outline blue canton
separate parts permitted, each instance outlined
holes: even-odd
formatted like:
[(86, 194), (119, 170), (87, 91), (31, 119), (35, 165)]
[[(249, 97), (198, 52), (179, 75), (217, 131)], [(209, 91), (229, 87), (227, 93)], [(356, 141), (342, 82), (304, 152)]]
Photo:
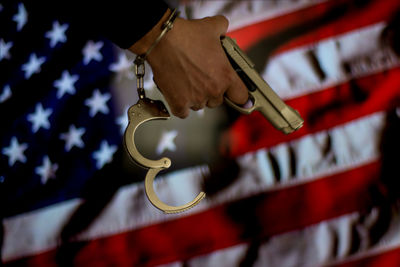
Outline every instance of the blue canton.
[(1, 113), (0, 156), (0, 190), (2, 205), (7, 207), (3, 215), (7, 217), (22, 212), (39, 208), (79, 196), (86, 183), (112, 161), (121, 144), (120, 126), (116, 122), (113, 106), (113, 99), (110, 88), (111, 66), (115, 64), (113, 43), (94, 34), (81, 32), (77, 25), (57, 17), (51, 17), (51, 11), (44, 11), (48, 16), (31, 9), (29, 2), (3, 1), (0, 6), (0, 109)]

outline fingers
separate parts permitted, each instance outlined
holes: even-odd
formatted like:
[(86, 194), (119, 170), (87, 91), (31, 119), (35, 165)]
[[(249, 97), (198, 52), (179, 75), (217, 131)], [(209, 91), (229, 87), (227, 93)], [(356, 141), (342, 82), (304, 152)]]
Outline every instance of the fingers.
[(183, 119), (189, 116), (190, 110), (191, 109), (195, 111), (200, 110), (206, 107), (213, 108), (220, 106), (224, 101), (224, 95), (230, 99), (230, 100), (239, 105), (243, 105), (247, 102), (249, 97), (247, 88), (237, 74), (232, 70), (232, 79), (230, 83), (226, 83), (225, 85), (227, 89), (225, 90), (221, 90), (222, 93), (218, 96), (209, 97), (206, 101), (193, 103), (189, 104), (184, 104), (190, 102), (186, 102), (181, 99), (167, 100), (168, 103), (170, 103), (170, 107), (172, 114), (178, 117)]
[[(227, 89), (223, 90), (228, 98), (235, 103), (241, 105), (245, 104), (248, 100), (248, 91), (246, 86), (233, 69), (227, 59), (225, 65), (228, 66), (224, 70), (227, 74), (228, 80), (227, 78), (226, 84), (222, 84)], [(229, 22), (226, 17), (220, 15), (208, 18), (211, 20), (214, 27), (219, 37), (225, 35), (227, 31), (229, 26)], [(223, 95), (211, 99), (207, 102), (207, 106), (211, 108), (219, 106), (223, 103)]]
[[(197, 20), (188, 21), (186, 20), (177, 20), (174, 30), (171, 31), (149, 56), (149, 62), (152, 68), (154, 77), (168, 104), (172, 114), (180, 118), (185, 118), (190, 114), (190, 109), (197, 110), (207, 107), (214, 108), (222, 104), (225, 95), (234, 102), (238, 104), (244, 104), (248, 98), (248, 94), (247, 89), (230, 64), (225, 54), (220, 42), (220, 37), (226, 34), (229, 24), (228, 20), (223, 16), (215, 16)], [(178, 77), (178, 79), (171, 79), (171, 77)]]
[(219, 96), (221, 97), (209, 99), (207, 103), (207, 107), (212, 108), (214, 108), (220, 106), (223, 102), (223, 95)]
[(232, 80), (225, 94), (227, 98), (231, 100), (233, 102), (239, 105), (243, 105), (248, 101), (249, 95), (248, 90), (244, 83), (234, 71), (232, 68)]
[(172, 114), (177, 117), (184, 119), (184, 118), (188, 117), (189, 113), (189, 108), (188, 101), (186, 101), (177, 95), (175, 94), (169, 93), (174, 91), (169, 89), (168, 85), (166, 85), (159, 87), (155, 77), (154, 75), (153, 79), (156, 85), (159, 90), (163, 95), (167, 103)]
[(239, 77), (234, 71), (233, 68), (230, 72), (231, 79), (230, 77), (228, 80), (229, 82), (225, 83), (224, 85), (226, 89), (221, 91), (222, 92), (219, 96), (210, 98), (207, 102), (207, 107), (212, 108), (214, 108), (224, 103), (224, 97), (225, 96), (235, 103), (239, 105), (243, 105), (247, 103), (249, 99), (248, 89), (247, 88), (243, 82)]
[(193, 111), (197, 111), (203, 109), (207, 106), (207, 102), (203, 102), (199, 103), (192, 105), (190, 109), (195, 110)]
[(179, 118), (183, 119), (189, 116), (190, 111), (188, 107), (186, 105), (182, 105), (176, 104), (178, 105), (171, 105), (170, 107), (172, 114)]
[[(190, 96), (183, 94), (182, 95), (163, 93), (168, 103), (169, 103), (172, 114), (180, 118), (186, 118), (189, 114), (191, 109), (195, 111), (202, 109), (206, 107), (213, 108), (220, 106), (224, 101), (224, 96), (225, 96), (238, 105), (244, 105), (249, 99), (248, 89), (227, 60), (219, 69), (219, 75), (214, 76), (215, 79), (212, 83), (209, 79), (202, 87), (198, 87), (196, 91), (202, 93), (196, 97)], [(175, 90), (167, 90), (167, 92), (172, 92)]]

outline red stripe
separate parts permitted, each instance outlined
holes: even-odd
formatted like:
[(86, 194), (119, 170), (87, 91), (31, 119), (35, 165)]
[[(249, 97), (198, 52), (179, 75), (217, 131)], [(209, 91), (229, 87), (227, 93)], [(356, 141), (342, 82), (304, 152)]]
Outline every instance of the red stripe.
[(333, 266), (342, 267), (396, 267), (400, 266), (400, 248), (397, 248), (386, 252), (375, 255), (367, 256), (361, 259), (359, 259), (340, 264), (335, 265)]
[(385, 1), (375, 0), (370, 3), (364, 8), (352, 8), (348, 10), (347, 14), (339, 19), (327, 24), (323, 25), (316, 30), (306, 34), (301, 35), (301, 36), (290, 41), (279, 49), (276, 53), (280, 53), (297, 47), (317, 42), (318, 41), (336, 36), (370, 25), (391, 19), (394, 14), (400, 7), (400, 1)]
[(334, 7), (345, 3), (349, 0), (340, 0), (338, 1), (329, 1), (318, 4), (299, 10), (280, 16), (257, 23), (255, 23), (233, 31), (228, 33), (231, 37), (236, 39), (240, 47), (245, 50), (267, 36), (271, 36), (279, 33), (283, 30), (297, 25), (302, 22), (307, 18), (314, 19), (312, 18), (321, 17)]
[[(357, 211), (364, 210), (374, 205), (370, 192), (371, 186), (376, 183), (379, 176), (379, 163), (375, 162), (364, 166), (307, 183), (279, 190), (270, 191), (230, 203), (221, 205), (202, 212), (185, 217), (160, 223), (109, 237), (91, 241), (80, 250), (74, 262), (76, 266), (149, 266), (187, 259), (203, 254), (209, 253), (255, 239), (260, 240), (289, 231), (297, 230), (322, 221)], [(20, 260), (13, 263), (25, 265), (50, 266), (54, 263), (55, 250), (37, 256)]]
[[(341, 0), (325, 2), (315, 5), (281, 16), (250, 25), (231, 32), (228, 35), (236, 39), (241, 48), (245, 50), (251, 47), (264, 38), (276, 37), (282, 35), (282, 41), (288, 34), (288, 29), (297, 30), (300, 24), (306, 28), (310, 27), (311, 23), (320, 27), (302, 35), (298, 38), (293, 36), (291, 40), (278, 50), (281, 51), (312, 43), (327, 38), (335, 36), (372, 24), (388, 20), (400, 6), (400, 1), (372, 1), (362, 8), (353, 3), (357, 1)], [(344, 11), (344, 14), (335, 18), (331, 21), (324, 22), (325, 17), (335, 9), (339, 13)], [(289, 34), (294, 36), (297, 31)]]
[(400, 68), (395, 68), (388, 71), (353, 80), (353, 84), (357, 85), (358, 95), (365, 95), (366, 99), (361, 101), (356, 99), (351, 92), (352, 83), (347, 83), (297, 98), (286, 101), (287, 104), (299, 111), (305, 122), (303, 127), (299, 130), (289, 135), (285, 135), (274, 129), (271, 125), (261, 114), (257, 112), (239, 117), (226, 133), (221, 137), (221, 149), (224, 153), (234, 157), (245, 153), (263, 148), (269, 147), (298, 138), (307, 134), (314, 133), (340, 125), (375, 112), (389, 109), (398, 105), (398, 103), (393, 102), (400, 97)]

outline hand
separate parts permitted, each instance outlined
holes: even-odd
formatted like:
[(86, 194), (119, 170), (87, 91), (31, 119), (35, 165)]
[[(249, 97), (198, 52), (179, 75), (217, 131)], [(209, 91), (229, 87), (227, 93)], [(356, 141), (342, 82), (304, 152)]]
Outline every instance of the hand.
[(181, 118), (188, 117), (190, 109), (194, 110), (198, 110), (207, 106), (211, 108), (216, 107), (223, 103), (224, 95), (234, 102), (240, 105), (245, 104), (248, 98), (248, 92), (246, 87), (231, 66), (224, 52), (220, 42), (220, 37), (226, 34), (228, 26), (228, 22), (226, 18), (222, 16), (215, 16), (197, 20), (187, 20), (180, 18), (176, 19), (173, 27), (163, 38), (148, 56), (148, 61), (153, 70), (154, 80), (166, 99), (173, 114)]

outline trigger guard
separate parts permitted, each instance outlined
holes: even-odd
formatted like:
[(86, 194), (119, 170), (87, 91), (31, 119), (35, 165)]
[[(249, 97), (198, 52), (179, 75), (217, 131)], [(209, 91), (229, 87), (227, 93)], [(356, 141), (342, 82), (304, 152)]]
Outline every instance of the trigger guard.
[(171, 164), (171, 159), (164, 157), (158, 160), (152, 160), (148, 159), (141, 155), (136, 146), (134, 138), (137, 128), (142, 124), (148, 121), (153, 120), (169, 119), (170, 115), (164, 105), (161, 101), (144, 98), (145, 99), (140, 99), (137, 103), (129, 108), (128, 113), (129, 122), (124, 135), (124, 143), (129, 155), (134, 162), (142, 167), (147, 168), (169, 168)]
[(249, 115), (250, 114), (255, 110), (257, 98), (255, 96), (254, 98), (253, 92), (249, 92), (249, 100), (252, 101), (252, 106), (249, 108), (245, 108), (240, 106), (236, 104), (228, 98), (229, 97), (224, 96), (224, 101), (231, 107), (243, 114)]

